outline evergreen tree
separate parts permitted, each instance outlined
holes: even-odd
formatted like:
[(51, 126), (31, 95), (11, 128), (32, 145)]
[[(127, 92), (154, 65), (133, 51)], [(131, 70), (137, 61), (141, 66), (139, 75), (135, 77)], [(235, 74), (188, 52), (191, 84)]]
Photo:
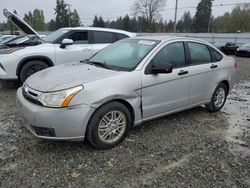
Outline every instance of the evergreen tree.
[(192, 31), (193, 21), (193, 20), (189, 11), (187, 11), (187, 13), (186, 11), (182, 17), (183, 27), (183, 32), (188, 33), (190, 33)]
[(68, 27), (69, 25), (69, 12), (67, 8), (67, 4), (63, 1), (65, 0), (57, 0), (56, 3), (56, 8), (53, 10), (55, 10), (56, 18), (55, 17), (56, 27), (58, 29), (64, 27)]
[(198, 5), (196, 9), (196, 13), (194, 19), (194, 24), (195, 32), (207, 32), (208, 30), (209, 21), (211, 17), (212, 7), (212, 1), (214, 0), (201, 0), (201, 1)]
[(92, 26), (94, 27), (98, 27), (99, 21), (97, 15), (95, 15)]
[(79, 15), (77, 11), (76, 10), (75, 8), (74, 10), (71, 14), (71, 27), (76, 27), (81, 25), (81, 23)]
[(129, 31), (131, 27), (130, 18), (127, 14), (123, 19), (123, 25), (122, 29), (128, 31)]
[(56, 28), (56, 23), (54, 19), (51, 19), (49, 23), (48, 24), (48, 30), (50, 31), (54, 31), (58, 28)]

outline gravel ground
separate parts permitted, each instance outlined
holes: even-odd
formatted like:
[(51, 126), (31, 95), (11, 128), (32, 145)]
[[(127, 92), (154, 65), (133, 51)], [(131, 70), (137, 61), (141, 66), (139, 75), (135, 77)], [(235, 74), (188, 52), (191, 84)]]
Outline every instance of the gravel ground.
[(15, 94), (18, 84), (11, 82), (0, 82), (0, 175), (0, 187), (117, 187), (250, 187), (250, 59), (236, 58), (240, 72), (239, 81), (230, 95), (222, 112), (214, 113), (209, 113), (202, 107), (197, 108), (165, 117), (157, 120), (145, 123), (141, 126), (134, 128), (128, 138), (120, 145), (110, 150), (98, 151), (93, 149), (86, 143), (47, 141), (36, 138), (28, 132), (15, 108)]

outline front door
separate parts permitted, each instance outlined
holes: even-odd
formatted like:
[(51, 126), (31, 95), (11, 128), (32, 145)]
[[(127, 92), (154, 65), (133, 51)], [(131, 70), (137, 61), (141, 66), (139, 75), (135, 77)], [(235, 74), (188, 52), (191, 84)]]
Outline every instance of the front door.
[(146, 120), (172, 112), (173, 112), (186, 107), (188, 105), (189, 91), (190, 81), (189, 83), (188, 73), (185, 67), (186, 63), (186, 59), (184, 46), (183, 42), (173, 42), (175, 43), (168, 44), (159, 51), (151, 61), (148, 65), (146, 69), (151, 66), (161, 63), (164, 63), (173, 65), (173, 69), (172, 73), (164, 74), (147, 74), (144, 72), (142, 72), (142, 99), (143, 119)]

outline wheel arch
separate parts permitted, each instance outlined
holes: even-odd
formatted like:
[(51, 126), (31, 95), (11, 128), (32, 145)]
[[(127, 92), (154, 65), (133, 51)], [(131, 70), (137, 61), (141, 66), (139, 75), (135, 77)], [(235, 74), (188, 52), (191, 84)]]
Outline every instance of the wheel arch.
[(226, 80), (224, 80), (219, 83), (222, 83), (226, 86), (227, 90), (228, 93), (230, 90), (230, 85), (228, 81)]
[(16, 72), (17, 77), (19, 77), (20, 72), (23, 66), (27, 63), (34, 60), (37, 60), (45, 62), (49, 67), (54, 66), (54, 65), (53, 61), (49, 58), (45, 56), (29, 56), (31, 57), (27, 57), (21, 60), (18, 64)]
[[(88, 128), (90, 122), (93, 117), (93, 116), (98, 109), (100, 109), (100, 108), (108, 103), (113, 102), (118, 102), (126, 106), (128, 109), (130, 113), (131, 117), (131, 126), (133, 126), (135, 121), (135, 112), (132, 106), (129, 102), (124, 99), (112, 99), (114, 100), (110, 100), (105, 102), (96, 108), (92, 114), (91, 115), (89, 119), (88, 118), (87, 128), (86, 131)], [(85, 130), (85, 135), (86, 133), (87, 131), (86, 132)]]

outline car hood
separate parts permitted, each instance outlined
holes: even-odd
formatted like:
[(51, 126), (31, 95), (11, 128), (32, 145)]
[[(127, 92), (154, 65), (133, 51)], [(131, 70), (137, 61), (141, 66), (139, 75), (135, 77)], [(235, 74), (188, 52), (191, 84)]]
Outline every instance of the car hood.
[(125, 72), (111, 70), (100, 67), (96, 67), (96, 66), (83, 63), (69, 63), (71, 64), (67, 64), (61, 65), (47, 69), (46, 69), (35, 74), (31, 76), (26, 80), (26, 84), (30, 87), (38, 91), (44, 92), (48, 92), (61, 90), (66, 89), (80, 85), (83, 85), (88, 84), (92, 82), (98, 81), (118, 75), (125, 73)]
[(40, 37), (36, 31), (30, 26), (21, 18), (16, 15), (16, 14), (12, 12), (7, 9), (3, 9), (3, 13), (5, 17), (19, 28), (27, 35), (35, 35), (39, 37), (40, 39)]

